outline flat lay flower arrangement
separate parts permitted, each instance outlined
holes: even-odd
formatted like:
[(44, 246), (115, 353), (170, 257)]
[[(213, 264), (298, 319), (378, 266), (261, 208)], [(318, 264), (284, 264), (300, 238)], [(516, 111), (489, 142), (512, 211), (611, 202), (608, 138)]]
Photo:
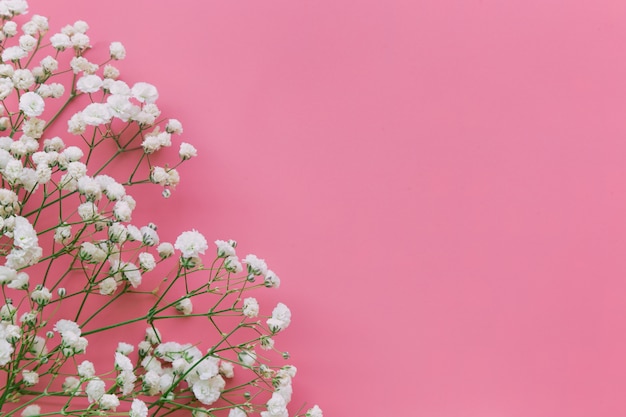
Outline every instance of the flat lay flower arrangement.
[[(238, 258), (235, 241), (216, 240), (214, 248), (198, 230), (183, 231), (171, 242), (161, 241), (156, 224), (134, 225), (131, 217), (138, 204), (129, 192), (132, 187), (142, 184), (160, 187), (164, 198), (168, 198), (180, 180), (177, 167), (198, 154), (193, 145), (178, 140), (184, 129), (179, 121), (160, 116), (157, 87), (145, 82), (125, 83), (114, 63), (127, 55), (122, 42), (111, 42), (106, 62), (90, 62), (88, 24), (80, 20), (52, 34), (47, 17), (29, 14), (25, 0), (0, 0), (0, 111), (0, 289), (0, 414), (4, 416), (181, 415), (242, 417), (246, 416), (287, 417), (296, 368), (285, 363), (290, 356), (275, 346), (275, 336), (289, 326), (292, 313), (282, 302), (265, 310), (249, 292), (279, 287), (280, 281), (263, 260), (253, 255)], [(197, 340), (172, 340), (179, 335), (158, 330), (171, 321), (186, 323), (193, 320), (200, 328), (192, 333)], [(301, 407), (294, 416), (323, 417), (320, 407)], [(200, 258), (206, 251), (216, 253), (209, 262)], [(104, 341), (116, 344), (109, 352)]]

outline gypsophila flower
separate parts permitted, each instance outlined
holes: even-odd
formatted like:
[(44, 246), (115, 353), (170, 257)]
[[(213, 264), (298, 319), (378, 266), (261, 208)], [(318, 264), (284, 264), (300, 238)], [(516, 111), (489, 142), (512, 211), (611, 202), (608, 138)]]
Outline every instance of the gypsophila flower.
[(234, 367), (232, 363), (231, 362), (221, 361), (220, 363), (219, 370), (220, 374), (221, 374), (226, 378), (233, 378), (234, 376)]
[(188, 315), (192, 313), (193, 309), (192, 301), (188, 298), (184, 298), (177, 302), (176, 307), (177, 310), (181, 312), (185, 315)]
[(38, 289), (32, 292), (30, 298), (36, 303), (40, 305), (45, 305), (49, 303), (51, 299), (52, 295), (48, 289), (44, 287), (45, 288)]
[(78, 375), (82, 377), (84, 379), (88, 379), (94, 377), (95, 373), (95, 371), (94, 364), (91, 362), (86, 360), (80, 363), (77, 368), (78, 374)]
[(126, 55), (126, 51), (122, 43), (118, 42), (112, 42), (110, 45), (109, 49), (111, 58), (115, 60), (119, 60), (124, 59)]
[(204, 236), (194, 229), (195, 230), (184, 232), (178, 236), (174, 245), (174, 248), (180, 250), (182, 254), (182, 256), (186, 258), (195, 257), (199, 254), (204, 254), (206, 249), (208, 249), (208, 244)]
[(174, 254), (174, 245), (168, 242), (164, 242), (157, 246), (157, 251), (160, 257), (164, 259), (168, 258)]
[(78, 378), (71, 376), (67, 376), (69, 377), (66, 377), (62, 385), (64, 392), (69, 393), (76, 393), (79, 391), (80, 385), (80, 381)]
[(120, 402), (116, 395), (112, 394), (104, 394), (99, 398), (98, 402), (100, 408), (104, 410), (115, 410), (120, 404)]
[(197, 150), (193, 145), (183, 142), (180, 144), (179, 155), (182, 160), (187, 160), (192, 158), (193, 157), (197, 156)]
[(27, 92), (20, 97), (20, 101), (19, 106), (20, 110), (27, 116), (32, 117), (36, 117), (42, 114), (45, 108), (45, 104), (43, 98), (38, 94), (34, 92)]
[(158, 93), (156, 87), (148, 83), (142, 82), (138, 82), (131, 88), (132, 96), (141, 102), (150, 103), (154, 103), (158, 98)]
[(229, 412), (228, 417), (247, 417), (247, 414), (240, 408), (232, 408)]
[(22, 370), (22, 375), (23, 381), (26, 386), (32, 386), (36, 385), (39, 381), (39, 375), (37, 372), (26, 370)]
[(130, 412), (129, 415), (131, 417), (147, 417), (148, 413), (148, 409), (145, 403), (142, 401), (138, 399), (133, 399)]
[(41, 408), (40, 406), (35, 404), (31, 404), (31, 405), (26, 406), (21, 413), (21, 417), (30, 417), (37, 416), (41, 414)]
[(249, 367), (253, 366), (256, 361), (256, 353), (252, 350), (243, 350), (238, 353), (238, 355), (239, 361), (244, 365), (248, 367)]
[(99, 378), (95, 377), (89, 381), (85, 389), (85, 393), (87, 394), (88, 400), (91, 403), (99, 400), (105, 393), (105, 382)]
[(323, 417), (323, 413), (319, 406), (318, 405), (314, 405), (314, 407), (313, 407), (307, 411), (306, 416), (307, 417)]
[(242, 311), (244, 316), (251, 318), (257, 317), (259, 313), (259, 306), (258, 302), (255, 298), (251, 297), (247, 297), (249, 298), (244, 299), (243, 307)]

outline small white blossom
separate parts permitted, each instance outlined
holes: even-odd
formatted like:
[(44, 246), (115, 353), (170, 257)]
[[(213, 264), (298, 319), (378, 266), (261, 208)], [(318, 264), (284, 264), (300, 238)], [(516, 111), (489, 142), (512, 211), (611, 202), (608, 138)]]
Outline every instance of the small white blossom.
[(44, 110), (45, 104), (43, 98), (38, 94), (34, 92), (27, 92), (20, 97), (19, 108), (26, 116), (31, 117), (36, 117), (42, 114)]
[(321, 409), (318, 405), (314, 405), (314, 407), (313, 407), (307, 411), (306, 416), (307, 417), (323, 417), (323, 413)]
[(132, 403), (130, 413), (129, 412), (129, 417), (147, 417), (148, 415), (148, 409), (146, 405), (143, 401), (140, 400), (135, 398)]
[(179, 155), (182, 160), (187, 160), (193, 157), (197, 156), (197, 149), (192, 145), (188, 143), (183, 142), (180, 144)]
[(86, 360), (79, 364), (77, 369), (78, 373), (78, 375), (84, 379), (88, 379), (94, 377), (95, 373), (95, 371), (94, 364), (91, 362)]
[(244, 315), (245, 316), (251, 318), (257, 317), (259, 313), (259, 306), (258, 302), (255, 298), (251, 297), (249, 297), (244, 299), (244, 301), (242, 311)]
[(202, 404), (209, 405), (213, 403), (218, 400), (225, 386), (225, 381), (219, 374), (207, 380), (200, 380), (193, 384), (192, 389), (194, 395)]
[(188, 298), (182, 298), (176, 305), (176, 309), (181, 312), (185, 315), (188, 315), (192, 313), (193, 309), (192, 301)]
[(226, 378), (230, 378), (229, 379), (234, 377), (234, 368), (233, 363), (221, 360), (219, 368), (219, 372)]
[(41, 414), (41, 408), (40, 406), (35, 404), (31, 404), (24, 408), (20, 415), (23, 417), (30, 417), (37, 416)]
[(99, 400), (105, 393), (105, 382), (96, 377), (89, 381), (85, 389), (85, 393), (86, 393), (88, 397), (88, 401), (91, 403)]
[(80, 387), (80, 381), (78, 378), (71, 376), (67, 376), (69, 377), (66, 377), (62, 385), (63, 391), (66, 393), (77, 393)]
[(99, 283), (99, 290), (100, 294), (105, 295), (110, 295), (114, 293), (117, 288), (117, 282), (114, 278), (110, 277), (108, 277)]
[(94, 93), (100, 90), (103, 84), (102, 80), (99, 76), (91, 74), (83, 75), (77, 82), (76, 87), (78, 91), (85, 93)]
[(141, 102), (150, 103), (154, 103), (158, 98), (158, 92), (155, 86), (148, 83), (143, 82), (139, 82), (134, 84), (131, 90), (132, 96), (136, 99)]
[(195, 230), (187, 231), (178, 236), (174, 245), (174, 247), (182, 252), (182, 256), (186, 258), (196, 257), (200, 254), (204, 254), (206, 249), (208, 249), (208, 245), (206, 240), (202, 234)]
[(126, 51), (122, 43), (118, 42), (112, 42), (110, 45), (109, 49), (110, 53), (110, 57), (115, 60), (119, 60), (124, 59), (126, 55)]
[(39, 374), (36, 372), (27, 370), (23, 370), (22, 373), (22, 377), (25, 385), (28, 386), (32, 386), (36, 385), (39, 381)]
[(167, 242), (162, 242), (164, 243), (159, 244), (157, 248), (157, 251), (160, 257), (163, 259), (167, 258), (173, 255), (175, 249), (173, 245), (171, 243)]

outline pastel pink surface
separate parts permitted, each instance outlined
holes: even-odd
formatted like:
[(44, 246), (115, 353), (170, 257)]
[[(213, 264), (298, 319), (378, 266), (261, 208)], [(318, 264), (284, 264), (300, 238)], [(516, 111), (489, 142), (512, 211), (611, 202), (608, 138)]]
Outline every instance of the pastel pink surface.
[(294, 322), (279, 340), (298, 368), (293, 405), (319, 403), (326, 416), (538, 417), (626, 415), (626, 258), (626, 142), (626, 3), (619, 1), (493, 0), (229, 1), (106, 1), (31, 1), (31, 12), (50, 16), (52, 31), (79, 18), (89, 22), (97, 48), (118, 40), (125, 43), (129, 56), (121, 65), (126, 81), (148, 81), (159, 87), (161, 109), (184, 122), (186, 137), (202, 154), (181, 170), (183, 181), (169, 201), (152, 192), (143, 196), (144, 221), (157, 220), (165, 236), (196, 227), (211, 239), (237, 238), (242, 252), (253, 252), (266, 259), (284, 283), (264, 300), (269, 307), (279, 299), (292, 307)]

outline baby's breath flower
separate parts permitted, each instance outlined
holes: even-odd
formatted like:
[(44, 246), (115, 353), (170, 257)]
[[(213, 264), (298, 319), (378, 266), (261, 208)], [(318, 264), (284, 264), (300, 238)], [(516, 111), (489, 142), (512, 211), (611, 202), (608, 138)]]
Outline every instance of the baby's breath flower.
[(180, 300), (179, 300), (177, 304), (176, 305), (176, 309), (181, 312), (185, 315), (188, 315), (192, 313), (193, 309), (192, 301), (188, 298), (184, 298)]
[(24, 408), (20, 415), (23, 417), (30, 417), (37, 416), (41, 414), (41, 407), (38, 405), (34, 404), (30, 404)]
[(109, 47), (110, 57), (115, 60), (120, 60), (124, 59), (126, 55), (126, 51), (122, 43), (118, 42), (112, 42)]

